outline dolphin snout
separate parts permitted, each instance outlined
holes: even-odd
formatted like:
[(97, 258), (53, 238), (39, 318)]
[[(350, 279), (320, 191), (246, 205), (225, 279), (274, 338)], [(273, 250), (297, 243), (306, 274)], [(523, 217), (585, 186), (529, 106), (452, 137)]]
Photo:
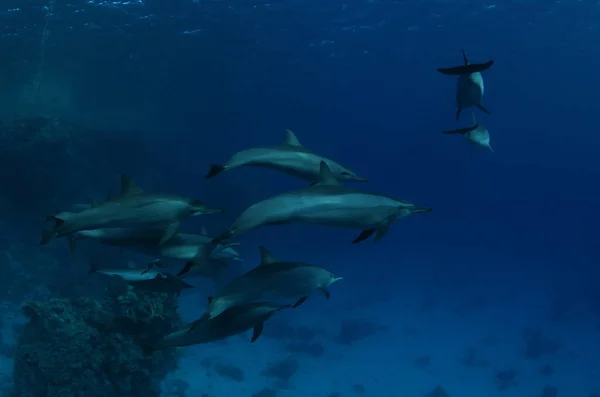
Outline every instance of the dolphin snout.
[(369, 182), (369, 179), (365, 178), (355, 175), (353, 178), (353, 181), (362, 182)]
[(221, 214), (225, 212), (223, 209), (218, 209), (204, 208), (200, 208), (196, 210), (197, 213), (202, 214)]
[(413, 213), (430, 212), (434, 209), (427, 207), (417, 207), (412, 210)]

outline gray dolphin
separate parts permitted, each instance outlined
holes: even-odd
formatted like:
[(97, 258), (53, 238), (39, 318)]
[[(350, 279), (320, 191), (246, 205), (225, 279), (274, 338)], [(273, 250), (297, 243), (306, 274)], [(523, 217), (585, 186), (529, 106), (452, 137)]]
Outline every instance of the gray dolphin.
[(296, 262), (284, 262), (277, 259), (264, 247), (259, 247), (261, 255), (261, 262), (257, 267), (243, 274), (230, 282), (217, 293), (205, 311), (208, 318), (213, 318), (234, 306), (258, 300), (267, 296), (271, 299), (297, 299), (293, 307), (297, 307), (304, 302), (313, 291), (318, 290), (322, 291), (328, 300), (330, 297), (329, 286), (342, 278), (325, 269), (313, 265)]
[(261, 147), (246, 149), (235, 154), (223, 164), (213, 164), (210, 169), (205, 178), (211, 178), (223, 171), (232, 169), (247, 165), (252, 166), (257, 166), (276, 170), (305, 180), (311, 182), (316, 182), (319, 174), (319, 165), (321, 161), (325, 161), (330, 168), (335, 178), (340, 181), (356, 181), (367, 182), (367, 179), (361, 177), (346, 167), (332, 160), (315, 153), (301, 145), (294, 133), (289, 128), (286, 132), (286, 140), (282, 144), (265, 147)]
[[(181, 329), (174, 332), (166, 336), (155, 344), (148, 346), (143, 346), (145, 352), (150, 353), (156, 350), (169, 347), (181, 347), (218, 341), (244, 332), (253, 328), (253, 334), (251, 339), (251, 343), (255, 342), (261, 335), (264, 327), (264, 322), (271, 318), (273, 314), (281, 310), (287, 309), (291, 305), (284, 305), (268, 302), (254, 302), (235, 306), (229, 308), (213, 319), (209, 319), (206, 315)], [(209, 298), (209, 304), (213, 299)]]
[[(99, 242), (106, 245), (126, 248), (139, 253), (163, 259), (192, 260), (198, 256), (203, 245), (211, 244), (213, 238), (208, 235), (204, 227), (200, 234), (191, 234), (178, 232), (163, 244), (159, 243), (165, 232), (165, 228), (107, 228), (79, 231), (67, 236), (72, 253), (76, 248), (76, 240), (87, 239)], [(226, 244), (218, 244), (211, 252), (211, 259), (222, 260), (241, 260), (239, 254), (233, 247), (240, 243), (228, 243)]]
[(121, 175), (121, 194), (116, 198), (108, 200), (78, 212), (64, 212), (47, 217), (55, 222), (53, 230), (43, 230), (41, 244), (45, 244), (57, 237), (62, 237), (80, 231), (98, 229), (108, 227), (118, 227), (165, 226), (165, 232), (159, 241), (159, 245), (170, 239), (177, 231), (181, 220), (189, 217), (203, 214), (222, 213), (224, 210), (207, 208), (205, 204), (198, 200), (172, 195), (145, 193), (129, 176)]
[(494, 62), (493, 60), (480, 64), (470, 64), (464, 49), (462, 51), (464, 64), (460, 66), (445, 68), (438, 68), (439, 72), (445, 75), (459, 76), (457, 81), (456, 96), (457, 109), (456, 120), (459, 119), (462, 109), (467, 108), (476, 107), (488, 114), (492, 114), (480, 104), (484, 93), (484, 83), (481, 73), (491, 67)]
[(120, 278), (129, 284), (137, 288), (151, 292), (168, 293), (172, 293), (179, 296), (183, 289), (195, 288), (195, 287), (180, 278), (170, 274), (150, 269), (135, 268), (119, 269), (100, 269), (95, 266), (91, 266), (87, 274), (102, 274), (108, 276)]
[(447, 131), (443, 131), (444, 134), (461, 134), (473, 144), (483, 147), (487, 148), (493, 152), (490, 142), (490, 134), (486, 128), (478, 124), (474, 112), (473, 114), (473, 124), (469, 127)]
[(272, 225), (298, 223), (316, 224), (334, 227), (361, 229), (361, 233), (352, 243), (357, 243), (366, 239), (376, 232), (375, 242), (380, 240), (387, 232), (391, 224), (400, 218), (419, 212), (430, 212), (431, 208), (418, 207), (411, 203), (377, 194), (363, 192), (343, 186), (334, 178), (325, 162), (321, 162), (319, 181), (312, 186), (272, 197), (259, 202), (246, 209), (230, 227), (227, 231), (220, 236), (216, 241), (226, 240), (263, 225)]

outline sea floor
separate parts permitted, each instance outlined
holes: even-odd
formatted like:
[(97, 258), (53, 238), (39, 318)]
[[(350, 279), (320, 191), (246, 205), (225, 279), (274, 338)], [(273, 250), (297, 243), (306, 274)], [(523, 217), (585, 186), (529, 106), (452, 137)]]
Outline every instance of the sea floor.
[[(349, 299), (349, 294), (338, 293), (332, 288), (332, 299), (328, 301), (316, 294), (299, 308), (279, 313), (266, 323), (263, 335), (254, 343), (249, 343), (251, 334), (240, 335), (222, 342), (185, 348), (179, 369), (168, 376), (163, 387), (165, 397), (425, 397), (439, 385), (452, 397), (590, 397), (600, 390), (600, 333), (590, 314), (580, 313), (570, 320), (549, 322), (537, 302), (544, 300), (533, 297), (523, 301), (488, 303), (450, 299), (436, 300), (424, 299), (421, 293), (404, 290), (400, 293), (384, 294), (384, 298), (370, 301)], [(194, 316), (193, 302), (200, 298), (200, 293), (183, 297), (182, 311), (191, 320)], [(12, 361), (0, 356), (0, 378), (8, 380), (12, 370)], [(439, 390), (430, 397), (445, 397)]]
[[(320, 397), (424, 397), (440, 386), (452, 397), (533, 397), (576, 396), (589, 397), (600, 391), (600, 331), (590, 322), (544, 324), (535, 304), (528, 307), (516, 301), (510, 306), (461, 305), (446, 301), (436, 307), (417, 305), (421, 298), (404, 292), (403, 296), (390, 296), (384, 301), (363, 306), (344, 307), (315, 295), (310, 303), (271, 320), (266, 324), (264, 336), (253, 344), (249, 343), (250, 334), (232, 338), (228, 342), (187, 348), (180, 370), (171, 375), (165, 383), (167, 393), (173, 378), (183, 380), (190, 385), (185, 394), (189, 397), (241, 397), (245, 396)], [(278, 376), (265, 376), (264, 371), (277, 363), (279, 370), (272, 371)], [(437, 392), (430, 397), (444, 397)], [(274, 390), (269, 395), (265, 388)]]

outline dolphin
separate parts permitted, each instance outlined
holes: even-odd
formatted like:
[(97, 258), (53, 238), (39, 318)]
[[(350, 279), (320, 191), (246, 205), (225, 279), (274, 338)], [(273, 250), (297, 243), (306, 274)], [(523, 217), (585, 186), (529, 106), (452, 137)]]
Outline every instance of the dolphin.
[[(68, 236), (69, 246), (73, 253), (76, 249), (76, 240), (87, 239), (99, 242), (105, 245), (127, 248), (139, 253), (162, 259), (191, 260), (197, 257), (203, 245), (210, 244), (213, 238), (208, 235), (204, 226), (200, 234), (191, 234), (178, 232), (163, 244), (158, 244), (165, 232), (164, 228), (107, 228), (78, 231)], [(211, 259), (222, 260), (241, 260), (239, 254), (233, 247), (240, 243), (228, 243), (226, 244), (218, 244), (211, 252)]]
[(194, 286), (181, 279), (170, 274), (150, 269), (137, 268), (115, 269), (101, 269), (95, 266), (91, 266), (87, 274), (102, 274), (108, 276), (121, 278), (130, 285), (150, 292), (169, 293), (173, 293), (179, 296), (183, 289), (195, 288)]
[(116, 198), (108, 200), (78, 212), (63, 212), (47, 217), (55, 222), (53, 230), (43, 230), (41, 244), (45, 244), (57, 237), (62, 237), (80, 231), (98, 229), (108, 227), (144, 227), (166, 225), (164, 233), (160, 239), (159, 244), (166, 243), (177, 231), (181, 220), (193, 216), (204, 214), (223, 213), (222, 209), (210, 209), (201, 201), (174, 195), (145, 193), (128, 175), (121, 175), (121, 194)]
[(377, 231), (375, 241), (379, 241), (387, 232), (392, 223), (398, 219), (418, 212), (431, 212), (431, 208), (418, 207), (409, 202), (396, 199), (373, 193), (367, 193), (346, 187), (335, 179), (326, 163), (322, 161), (320, 165), (320, 174), (318, 182), (311, 186), (269, 198), (254, 204), (244, 211), (225, 233), (216, 239), (216, 242), (227, 240), (255, 228), (265, 225), (272, 225), (298, 223), (318, 224), (327, 226), (349, 228), (363, 230), (353, 242), (354, 244), (367, 239)]
[(489, 68), (494, 64), (494, 59), (482, 64), (470, 64), (464, 49), (462, 51), (464, 64), (460, 66), (445, 68), (438, 68), (439, 72), (445, 75), (459, 76), (457, 81), (456, 96), (457, 109), (456, 120), (459, 119), (462, 109), (467, 108), (476, 107), (488, 114), (492, 114), (480, 104), (484, 93), (484, 83), (481, 73)]
[(332, 160), (315, 153), (301, 145), (295, 134), (289, 128), (286, 132), (286, 138), (284, 144), (246, 149), (235, 154), (223, 164), (213, 164), (205, 177), (206, 179), (211, 178), (224, 171), (248, 165), (261, 167), (276, 170), (292, 176), (297, 177), (312, 183), (317, 181), (319, 173), (319, 163), (324, 160), (330, 168), (334, 177), (341, 182), (348, 181), (356, 181), (367, 182), (368, 180), (358, 175), (346, 167)]
[(473, 125), (469, 127), (447, 131), (443, 131), (444, 134), (461, 134), (473, 144), (481, 146), (487, 148), (493, 152), (493, 149), (490, 144), (490, 134), (486, 128), (478, 124), (474, 112), (473, 115)]
[[(148, 354), (156, 350), (169, 347), (181, 347), (218, 341), (239, 334), (253, 328), (253, 334), (251, 340), (251, 344), (261, 336), (265, 322), (273, 316), (276, 312), (289, 308), (289, 305), (281, 305), (269, 302), (254, 302), (235, 306), (229, 308), (218, 316), (212, 319), (205, 316), (166, 336), (156, 343), (149, 346), (143, 346), (144, 351)], [(209, 298), (209, 305), (213, 298)]]
[(295, 299), (296, 303), (291, 307), (297, 307), (306, 301), (309, 295), (316, 290), (322, 291), (328, 300), (331, 296), (328, 288), (332, 284), (343, 279), (329, 271), (314, 265), (296, 262), (284, 262), (277, 259), (264, 247), (259, 247), (261, 258), (260, 264), (256, 267), (233, 280), (221, 289), (210, 302), (206, 310), (206, 314), (209, 319), (216, 317), (231, 307), (261, 299), (266, 295), (273, 299)]

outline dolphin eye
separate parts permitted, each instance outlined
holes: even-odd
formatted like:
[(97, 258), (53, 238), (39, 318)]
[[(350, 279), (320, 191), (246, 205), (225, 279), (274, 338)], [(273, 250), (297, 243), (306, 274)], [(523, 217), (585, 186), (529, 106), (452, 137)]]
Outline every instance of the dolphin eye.
[(349, 172), (343, 171), (340, 173), (343, 175), (351, 175)]

